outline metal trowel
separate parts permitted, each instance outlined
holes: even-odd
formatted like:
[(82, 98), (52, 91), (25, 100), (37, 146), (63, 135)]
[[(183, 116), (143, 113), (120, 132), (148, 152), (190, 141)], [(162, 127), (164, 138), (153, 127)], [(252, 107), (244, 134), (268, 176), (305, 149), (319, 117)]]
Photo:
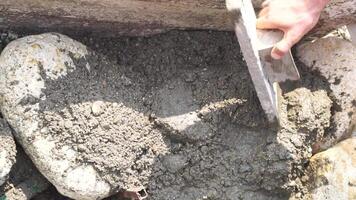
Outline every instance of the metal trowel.
[(283, 32), (275, 30), (260, 30), (256, 29), (256, 15), (251, 0), (226, 0), (227, 7), (234, 21), (236, 34), (245, 60), (259, 99), (268, 119), (270, 123), (279, 122), (279, 111), (281, 95), (281, 90), (279, 86), (279, 82), (283, 82), (287, 80), (297, 80), (301, 78), (292, 56), (291, 51), (280, 60), (273, 60), (270, 54), (273, 46), (283, 38)]

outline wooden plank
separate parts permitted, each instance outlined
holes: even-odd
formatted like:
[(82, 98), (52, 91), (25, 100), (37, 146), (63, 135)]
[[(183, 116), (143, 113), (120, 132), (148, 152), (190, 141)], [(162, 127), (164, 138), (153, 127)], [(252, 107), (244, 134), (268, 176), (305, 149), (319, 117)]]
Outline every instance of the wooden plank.
[[(142, 35), (153, 34), (175, 28), (178, 29), (201, 29), (224, 30), (233, 31), (233, 24), (225, 7), (225, 0), (0, 0), (0, 29), (11, 29), (19, 31), (30, 32), (56, 31), (66, 34), (94, 34), (98, 36), (137, 35)], [(352, 0), (332, 0), (331, 2), (322, 14), (320, 21), (315, 29), (311, 31), (311, 35), (322, 35), (339, 26), (351, 23), (356, 23), (356, 1)], [(253, 0), (255, 5), (259, 5), (263, 0)]]
[(141, 1), (135, 0), (0, 0), (0, 27), (6, 28), (28, 30), (46, 30), (64, 32), (88, 33), (93, 32), (105, 35), (115, 34), (138, 35), (144, 35), (163, 31), (171, 28), (188, 29), (204, 29), (227, 30), (232, 30), (232, 24), (229, 20), (228, 14), (224, 8), (224, 1), (218, 0), (214, 0), (215, 4), (204, 4), (205, 0), (174, 1), (166, 0)]

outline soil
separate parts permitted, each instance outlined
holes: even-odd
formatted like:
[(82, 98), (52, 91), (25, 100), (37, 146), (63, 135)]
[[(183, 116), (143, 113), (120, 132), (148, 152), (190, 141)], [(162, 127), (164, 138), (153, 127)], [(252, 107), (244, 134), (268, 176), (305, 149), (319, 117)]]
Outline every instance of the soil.
[[(123, 172), (117, 179), (106, 179), (113, 182), (121, 181), (120, 188), (129, 190), (146, 189), (152, 199), (287, 199), (291, 194), (301, 192), (298, 183), (303, 176), (303, 170), (311, 153), (311, 145), (323, 136), (325, 129), (329, 126), (331, 102), (328, 97), (328, 84), (315, 74), (311, 77), (305, 67), (301, 66), (302, 75), (307, 75), (298, 83), (287, 83), (283, 87), (286, 92), (284, 104), (284, 122), (282, 128), (272, 127), (268, 124), (255, 93), (250, 77), (233, 33), (205, 31), (172, 31), (167, 33), (146, 38), (142, 37), (133, 38), (127, 37), (115, 38), (76, 38), (94, 50), (90, 59), (92, 64), (88, 74), (85, 67), (79, 67), (65, 78), (51, 82), (47, 79), (46, 86), (47, 105), (42, 105), (43, 117), (55, 138), (60, 131), (65, 136), (66, 142), (71, 141), (85, 162), (91, 163), (98, 171)], [(33, 199), (62, 199), (53, 188)], [(314, 122), (305, 126), (304, 122), (318, 119)], [(309, 101), (302, 100), (299, 93), (303, 94)], [(131, 133), (130, 137), (125, 137), (125, 132)], [(293, 90), (297, 87), (305, 87), (300, 90)], [(126, 120), (117, 116), (128, 116)], [(84, 65), (77, 59), (77, 65)], [(317, 106), (311, 102), (321, 102)]]

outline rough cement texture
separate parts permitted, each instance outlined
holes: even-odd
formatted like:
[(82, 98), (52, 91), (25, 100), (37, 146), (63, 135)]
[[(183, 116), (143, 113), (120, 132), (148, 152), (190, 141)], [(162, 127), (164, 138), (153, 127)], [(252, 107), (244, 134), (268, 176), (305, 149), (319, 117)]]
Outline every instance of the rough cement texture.
[(329, 92), (333, 102), (333, 110), (332, 125), (328, 131), (328, 136), (321, 142), (315, 145), (315, 149), (318, 151), (327, 149), (339, 141), (346, 138), (350, 137), (352, 131), (356, 123), (355, 117), (356, 109), (356, 85), (354, 84), (356, 81), (356, 72), (355, 63), (356, 47), (350, 42), (337, 37), (331, 36), (333, 37), (323, 38), (316, 41), (299, 46), (297, 50), (297, 55), (302, 63), (311, 70), (317, 72), (329, 85)]
[(16, 160), (15, 161), (16, 153), (16, 147), (15, 142), (12, 135), (10, 127), (8, 125), (4, 119), (0, 116), (0, 187), (7, 179), (9, 174), (12, 167)]
[(310, 161), (310, 164), (306, 171), (310, 178), (305, 183), (309, 192), (309, 199), (320, 200), (328, 199), (349, 200), (356, 199), (356, 137), (354, 137), (341, 142), (335, 146), (323, 152), (317, 154), (312, 157)]
[(246, 67), (238, 48), (234, 34), (221, 32), (174, 32), (149, 38), (125, 38), (105, 40), (81, 39), (95, 50), (90, 50), (83, 45), (59, 34), (49, 34), (26, 37), (10, 44), (3, 52), (0, 59), (0, 86), (1, 96), (0, 107), (5, 117), (14, 128), (16, 137), (39, 169), (61, 193), (73, 198), (82, 199), (102, 198), (120, 189), (135, 191), (145, 188), (152, 199), (286, 199), (292, 193), (302, 198), (304, 194), (299, 192), (300, 178), (304, 176), (304, 168), (311, 153), (311, 145), (322, 138), (329, 123), (331, 115), (331, 104), (327, 92), (327, 85), (322, 80), (285, 93), (282, 107), (282, 126), (279, 130), (268, 125), (255, 93)]

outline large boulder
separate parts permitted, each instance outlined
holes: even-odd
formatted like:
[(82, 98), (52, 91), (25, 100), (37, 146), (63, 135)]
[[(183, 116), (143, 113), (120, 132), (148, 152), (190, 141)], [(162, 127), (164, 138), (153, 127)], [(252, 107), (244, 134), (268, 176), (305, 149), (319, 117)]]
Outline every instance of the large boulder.
[(356, 199), (356, 137), (352, 137), (323, 152), (319, 153), (315, 155), (310, 159), (310, 163), (306, 173), (309, 175), (309, 179), (307, 182), (307, 186), (309, 190), (311, 198), (317, 200), (329, 199), (348, 200)]
[(10, 127), (8, 125), (5, 120), (1, 118), (1, 115), (0, 117), (0, 186), (5, 182), (8, 177), (8, 175), (10, 172), (12, 167), (16, 160), (15, 161), (16, 151), (16, 147), (15, 142), (12, 135)]
[(355, 117), (356, 113), (356, 83), (356, 66), (355, 56), (356, 54), (356, 47), (350, 42), (335, 36), (319, 39), (314, 42), (305, 43), (297, 48), (297, 55), (300, 60), (309, 71), (305, 79), (310, 78), (309, 82), (312, 83), (313, 77), (317, 75), (322, 77), (327, 85), (327, 89), (333, 101), (333, 105), (332, 112), (333, 112), (332, 123), (325, 138), (320, 142), (315, 145), (315, 151), (324, 150), (332, 146), (342, 139), (348, 138), (351, 134), (352, 129), (356, 123)]

